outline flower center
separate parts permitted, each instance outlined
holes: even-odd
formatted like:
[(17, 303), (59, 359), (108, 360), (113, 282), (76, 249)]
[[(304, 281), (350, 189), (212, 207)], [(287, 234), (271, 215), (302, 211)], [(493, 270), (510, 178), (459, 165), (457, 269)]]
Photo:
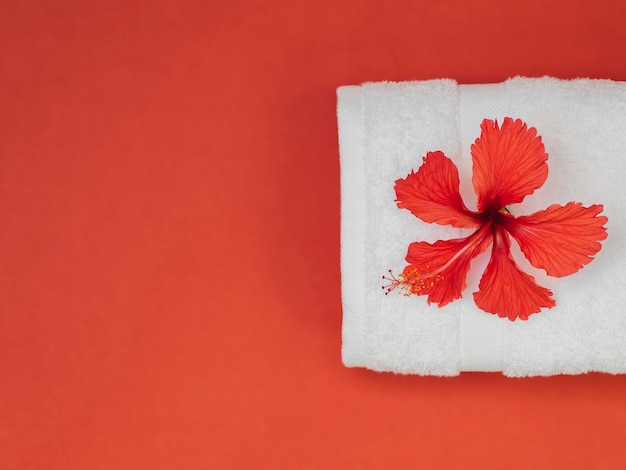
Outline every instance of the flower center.
[(500, 209), (492, 209), (485, 211), (482, 215), (483, 223), (488, 223), (497, 224), (501, 223), (501, 218), (503, 214), (512, 214), (506, 206)]

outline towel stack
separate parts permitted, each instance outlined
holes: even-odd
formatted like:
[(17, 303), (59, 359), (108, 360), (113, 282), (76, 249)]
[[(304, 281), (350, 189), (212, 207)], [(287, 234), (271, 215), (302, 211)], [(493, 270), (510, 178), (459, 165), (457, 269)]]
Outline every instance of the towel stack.
[[(626, 174), (626, 82), (583, 79), (565, 81), (547, 77), (535, 79), (518, 77), (495, 85), (459, 85), (452, 80), (394, 83), (373, 83), (338, 88), (338, 117), (341, 164), (342, 219), (341, 248), (343, 315), (343, 362), (347, 366), (426, 375), (456, 375), (463, 371), (500, 371), (509, 376), (572, 374), (594, 371), (626, 373), (626, 277), (621, 274), (626, 262), (626, 188), (622, 180)], [(407, 211), (396, 208), (394, 181), (419, 168), (427, 151), (441, 150), (457, 164), (461, 180), (461, 193), (468, 208), (475, 209), (476, 197), (473, 191), (470, 146), (480, 134), (480, 124), (484, 118), (503, 120), (506, 116), (520, 119), (538, 131), (548, 154), (549, 177), (542, 187), (515, 207), (515, 215), (527, 215), (553, 204), (579, 200), (585, 205), (604, 204), (608, 235), (594, 261), (578, 272), (565, 278), (553, 278), (530, 266), (513, 241), (513, 256), (522, 269), (554, 293), (556, 307), (514, 322), (480, 311), (471, 299), (490, 256), (488, 251), (473, 261), (463, 297), (440, 309), (419, 296), (384, 295), (381, 277), (391, 268), (400, 273), (410, 242), (466, 237), (469, 231), (422, 222)]]

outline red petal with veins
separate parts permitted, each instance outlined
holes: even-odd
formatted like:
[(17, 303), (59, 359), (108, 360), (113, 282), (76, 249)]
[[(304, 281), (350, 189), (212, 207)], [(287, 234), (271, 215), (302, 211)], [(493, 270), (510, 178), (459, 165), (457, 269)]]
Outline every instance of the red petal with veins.
[(603, 205), (593, 205), (589, 207), (583, 207), (581, 203), (570, 202), (564, 206), (555, 204), (550, 206), (545, 210), (539, 211), (531, 215), (514, 218), (510, 216), (501, 217), (504, 226), (519, 244), (521, 249), (533, 266), (545, 269), (548, 275), (560, 277), (574, 273), (592, 260), (594, 255), (601, 249), (600, 240), (604, 240), (608, 236), (604, 227), (608, 220), (606, 217), (597, 215), (603, 211)]
[(520, 120), (514, 120), (507, 117), (499, 128), (497, 121), (485, 119), (481, 125), (481, 135), (471, 147), (473, 163), (473, 183), (478, 199), (478, 208), (479, 212), (500, 210), (509, 204), (521, 202), (527, 196), (543, 185), (548, 175), (547, 161), (548, 157), (541, 139), (534, 128), (529, 128)]
[(417, 217), (426, 222), (452, 226), (460, 228), (478, 227), (479, 221), (465, 206), (459, 192), (459, 177), (457, 168), (453, 162), (441, 152), (428, 152), (416, 174), (412, 171), (405, 179), (398, 179), (395, 183), (396, 201), (399, 208), (406, 208)]
[(502, 226), (494, 226), (493, 245), (491, 259), (479, 284), (479, 291), (474, 294), (474, 299), (477, 306), (484, 311), (514, 320), (518, 318), (525, 320), (532, 314), (540, 312), (541, 308), (552, 308), (556, 302), (550, 297), (553, 295), (551, 291), (536, 284), (534, 278), (520, 270), (510, 255), (510, 243), (508, 235)]
[(460, 297), (466, 286), (465, 279), (470, 266), (470, 261), (487, 248), (491, 240), (490, 224), (487, 224), (473, 234), (466, 238), (447, 240), (440, 240), (432, 244), (425, 242), (415, 242), (410, 245), (406, 259), (409, 264), (403, 271), (403, 284), (411, 293), (419, 295), (428, 295), (428, 303), (435, 302), (441, 307)]

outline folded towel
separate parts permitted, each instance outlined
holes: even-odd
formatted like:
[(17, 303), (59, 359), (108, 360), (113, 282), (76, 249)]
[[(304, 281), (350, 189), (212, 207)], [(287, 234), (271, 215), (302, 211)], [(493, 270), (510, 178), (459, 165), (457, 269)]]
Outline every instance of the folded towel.
[[(338, 119), (341, 171), (341, 255), (343, 315), (342, 354), (345, 366), (424, 375), (456, 375), (463, 371), (500, 371), (509, 376), (572, 374), (594, 371), (626, 373), (626, 277), (621, 274), (626, 263), (626, 187), (622, 179), (626, 176), (626, 82), (583, 79), (565, 81), (547, 77), (534, 79), (517, 77), (498, 84), (460, 85), (452, 80), (393, 83), (373, 83), (338, 88)], [(580, 201), (586, 206), (603, 203), (608, 235), (594, 261), (573, 275), (556, 279), (529, 265), (514, 241), (511, 248), (516, 262), (540, 284), (553, 292), (557, 305), (523, 320), (511, 321), (479, 310), (472, 299), (489, 258), (489, 251), (473, 260), (463, 297), (441, 308), (420, 296), (384, 295), (382, 277), (391, 268), (401, 272), (410, 242), (466, 237), (469, 231), (420, 221), (408, 211), (397, 208), (393, 183), (419, 167), (426, 152), (441, 150), (458, 165), (461, 182), (460, 192), (468, 208), (475, 210), (470, 146), (480, 134), (480, 123), (485, 118), (501, 120), (505, 117), (518, 118), (537, 130), (548, 154), (549, 177), (543, 186), (514, 207), (516, 216), (529, 214), (553, 204)]]

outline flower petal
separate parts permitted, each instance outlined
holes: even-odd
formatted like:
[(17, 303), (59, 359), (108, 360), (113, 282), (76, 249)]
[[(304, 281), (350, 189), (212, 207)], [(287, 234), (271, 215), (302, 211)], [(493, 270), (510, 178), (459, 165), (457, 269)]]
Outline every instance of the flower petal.
[(518, 318), (525, 320), (532, 314), (540, 312), (541, 308), (552, 308), (556, 302), (550, 297), (553, 295), (551, 291), (536, 284), (534, 278), (520, 270), (510, 255), (510, 242), (507, 234), (503, 227), (495, 225), (494, 230), (492, 254), (490, 261), (479, 283), (479, 291), (474, 294), (474, 299), (477, 306), (484, 311), (514, 320)]
[(507, 117), (499, 128), (497, 121), (485, 119), (481, 125), (481, 135), (471, 147), (473, 163), (473, 183), (478, 199), (478, 208), (479, 212), (500, 210), (509, 204), (521, 202), (527, 196), (543, 185), (548, 175), (547, 161), (548, 157), (541, 139), (534, 128), (529, 128), (520, 120), (514, 120)]
[(416, 174), (413, 170), (405, 179), (399, 179), (395, 182), (396, 202), (399, 208), (406, 208), (417, 217), (426, 222), (452, 226), (460, 228), (478, 227), (479, 221), (465, 206), (459, 192), (459, 177), (457, 168), (453, 162), (441, 152), (428, 152)]
[(603, 205), (594, 205), (584, 208), (580, 202), (570, 202), (564, 206), (553, 204), (545, 210), (536, 212), (529, 216), (523, 216), (516, 218), (509, 216), (501, 218), (503, 225), (517, 241), (521, 249), (533, 266), (545, 269), (548, 275), (560, 277), (574, 273), (592, 260), (594, 255), (601, 249), (600, 241), (608, 237), (604, 225), (609, 220), (605, 217), (597, 215), (603, 210)]
[(470, 261), (487, 248), (491, 240), (491, 233), (490, 224), (486, 224), (469, 237), (449, 240), (440, 240), (432, 244), (425, 242), (415, 242), (410, 245), (406, 259), (409, 264), (404, 270), (402, 277), (404, 286), (411, 293), (419, 295), (428, 295), (428, 303), (435, 302), (441, 307), (460, 297), (466, 286), (465, 279), (470, 266)]

